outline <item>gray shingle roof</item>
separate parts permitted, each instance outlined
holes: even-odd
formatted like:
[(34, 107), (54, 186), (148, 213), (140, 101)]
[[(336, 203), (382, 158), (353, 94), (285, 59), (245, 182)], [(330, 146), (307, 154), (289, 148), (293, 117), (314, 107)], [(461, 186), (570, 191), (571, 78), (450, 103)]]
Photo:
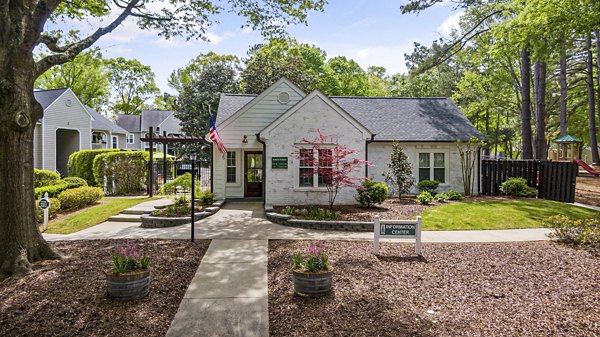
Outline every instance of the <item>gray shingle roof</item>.
[(86, 106), (85, 107), (92, 117), (92, 129), (102, 130), (106, 130), (112, 132), (112, 133), (125, 134), (128, 132), (113, 122), (109, 120), (91, 108)]
[(173, 113), (173, 111), (167, 110), (142, 110), (141, 119), (141, 130), (147, 131), (151, 125), (155, 129), (165, 120)]
[(44, 90), (34, 91), (34, 96), (37, 101), (41, 104), (43, 109), (45, 109), (68, 89), (66, 88), (58, 88), (60, 89), (56, 89)]
[(215, 123), (218, 125), (220, 124), (255, 98), (257, 95), (231, 94), (221, 94), (220, 100)]
[(140, 124), (141, 116), (139, 115), (131, 115), (119, 114), (117, 118), (117, 120), (116, 124), (127, 131), (132, 132), (139, 132), (140, 130)]
[(460, 109), (448, 98), (406, 98), (384, 97), (331, 97), (332, 100), (349, 113), (374, 134), (376, 140), (427, 141), (446, 141), (467, 140), (473, 137), (484, 139)]
[[(448, 98), (412, 98), (390, 97), (335, 97), (329, 97), (375, 135), (375, 140), (424, 141), (446, 141), (467, 140), (473, 136), (483, 139), (482, 135), (477, 131), (459, 108)], [(217, 118), (217, 125), (227, 119), (257, 96), (254, 95), (221, 94)]]

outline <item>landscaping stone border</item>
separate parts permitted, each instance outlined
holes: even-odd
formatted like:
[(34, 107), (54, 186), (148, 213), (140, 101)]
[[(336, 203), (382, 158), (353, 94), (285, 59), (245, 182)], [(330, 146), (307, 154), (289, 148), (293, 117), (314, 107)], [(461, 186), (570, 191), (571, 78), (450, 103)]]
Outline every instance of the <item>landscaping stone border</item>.
[[(145, 214), (141, 216), (142, 223), (141, 226), (143, 228), (159, 228), (172, 227), (181, 225), (186, 224), (191, 222), (191, 217), (173, 217), (153, 216), (150, 214)], [(195, 221), (203, 219), (214, 214), (221, 208), (225, 201), (217, 201), (212, 204), (212, 207), (206, 207), (204, 211), (195, 213)], [(167, 206), (155, 206), (156, 210), (157, 209), (165, 208)]]
[(310, 220), (292, 219), (291, 215), (280, 214), (275, 212), (271, 207), (266, 207), (265, 210), (267, 219), (275, 223), (286, 226), (301, 228), (323, 230), (348, 231), (365, 232), (373, 232), (374, 223), (367, 221), (338, 221)]

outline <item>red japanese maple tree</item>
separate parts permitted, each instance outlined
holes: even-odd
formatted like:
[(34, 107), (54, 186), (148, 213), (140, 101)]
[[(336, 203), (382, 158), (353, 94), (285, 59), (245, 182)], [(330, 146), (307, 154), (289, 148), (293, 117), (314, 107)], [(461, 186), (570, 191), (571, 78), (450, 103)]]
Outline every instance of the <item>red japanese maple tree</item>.
[(314, 176), (317, 175), (318, 183), (318, 187), (325, 187), (328, 192), (328, 200), (331, 209), (341, 188), (345, 187), (360, 188), (360, 183), (367, 178), (357, 174), (366, 166), (373, 166), (369, 161), (359, 159), (356, 155), (359, 151), (333, 140), (333, 135), (325, 135), (317, 128), (317, 136), (311, 140), (303, 138), (300, 145), (293, 146), (297, 149), (292, 154), (295, 159), (299, 160), (301, 184), (304, 183), (308, 186), (314, 186)]

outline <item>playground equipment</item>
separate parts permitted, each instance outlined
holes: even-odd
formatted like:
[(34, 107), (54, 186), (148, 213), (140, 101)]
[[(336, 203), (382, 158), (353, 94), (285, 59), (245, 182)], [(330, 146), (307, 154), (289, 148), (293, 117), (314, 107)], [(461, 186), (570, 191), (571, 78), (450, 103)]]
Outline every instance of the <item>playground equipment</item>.
[(557, 144), (556, 158), (550, 158), (553, 159), (563, 161), (570, 161), (581, 160), (582, 140), (576, 137), (569, 135), (565, 135), (553, 141)]
[(592, 167), (583, 161), (578, 159), (572, 161), (576, 163), (589, 173), (593, 175), (598, 176), (600, 175), (600, 172), (597, 171)]

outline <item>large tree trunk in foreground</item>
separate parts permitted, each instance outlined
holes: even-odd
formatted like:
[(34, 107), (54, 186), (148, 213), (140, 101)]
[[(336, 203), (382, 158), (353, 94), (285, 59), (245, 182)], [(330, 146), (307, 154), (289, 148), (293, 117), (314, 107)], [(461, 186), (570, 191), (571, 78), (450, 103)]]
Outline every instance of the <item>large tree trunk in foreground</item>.
[(587, 79), (588, 97), (589, 119), (589, 126), (590, 144), (592, 155), (592, 160), (595, 165), (600, 163), (596, 133), (597, 132), (596, 127), (595, 101), (595, 97), (593, 75), (593, 65), (592, 46), (591, 37), (589, 34), (586, 39), (587, 65)]
[(536, 122), (536, 130), (535, 145), (536, 149), (535, 154), (536, 159), (540, 159), (542, 160), (547, 159), (546, 146), (547, 146), (545, 132), (546, 134), (546, 105), (545, 101), (546, 91), (546, 83), (547, 67), (545, 61), (537, 61), (534, 66), (535, 100)]
[(597, 92), (598, 94), (597, 99), (597, 103), (598, 113), (600, 116), (600, 30), (595, 30), (596, 40), (596, 52), (597, 72)]
[[(0, 279), (10, 276), (24, 274), (31, 270), (31, 262), (43, 259), (58, 258), (42, 237), (37, 226), (35, 211), (35, 204), (33, 174), (33, 131), (36, 123), (42, 116), (42, 108), (34, 99), (33, 90), (34, 82), (37, 76), (32, 52), (43, 25), (34, 16), (30, 2), (10, 2), (10, 6), (5, 3), (0, 5), (0, 71)], [(41, 15), (48, 11), (48, 7), (37, 7), (34, 12)]]
[(521, 55), (521, 94), (522, 98), (521, 115), (521, 125), (522, 147), (522, 159), (532, 159), (533, 157), (532, 137), (531, 118), (531, 66), (530, 53), (528, 48), (523, 48)]
[(568, 92), (567, 73), (567, 65), (566, 46), (563, 45), (561, 49), (560, 68), (559, 76), (560, 94), (560, 137), (567, 135), (568, 132), (567, 127), (567, 96)]

